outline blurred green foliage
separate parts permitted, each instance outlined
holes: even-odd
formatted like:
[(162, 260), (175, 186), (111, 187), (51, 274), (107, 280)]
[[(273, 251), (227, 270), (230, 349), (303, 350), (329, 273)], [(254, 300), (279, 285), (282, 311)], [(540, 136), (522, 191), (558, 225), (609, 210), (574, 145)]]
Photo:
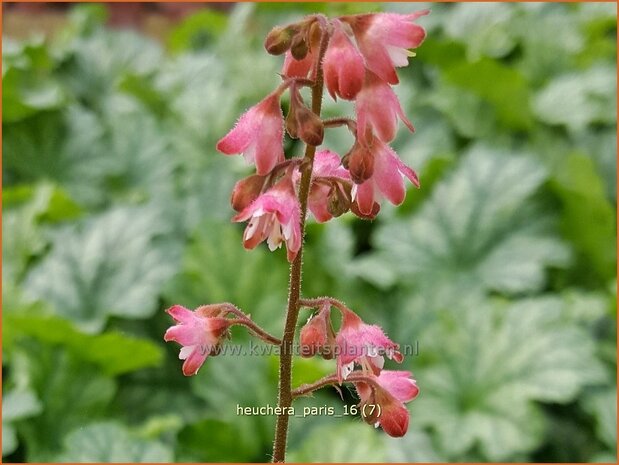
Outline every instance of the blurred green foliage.
[[(162, 310), (175, 302), (190, 306), (227, 300), (239, 305), (272, 332), (282, 331), (288, 271), (283, 252), (243, 251), (240, 242), (242, 226), (230, 224), (229, 194), (234, 181), (250, 171), (240, 159), (218, 155), (213, 146), (244, 110), (277, 84), (280, 59), (267, 56), (260, 44), (269, 28), (313, 11), (337, 14), (379, 10), (405, 12), (425, 7), (420, 4), (239, 4), (228, 14), (205, 10), (185, 20), (171, 32), (164, 46), (131, 32), (106, 29), (104, 6), (76, 5), (65, 29), (50, 40), (3, 41), (3, 455), (5, 461), (268, 461), (275, 418), (236, 415), (236, 406), (275, 404), (277, 358), (232, 356), (211, 358), (193, 380), (182, 377), (177, 348), (162, 341), (169, 320)], [(291, 419), (290, 460), (304, 461), (616, 461), (616, 8), (610, 3), (554, 4), (436, 4), (431, 15), (420, 20), (429, 33), (396, 89), (417, 130), (413, 136), (402, 130), (393, 145), (403, 159), (420, 172), (422, 190), (411, 189), (402, 208), (387, 206), (372, 224), (348, 215), (327, 225), (308, 225), (304, 294), (337, 296), (404, 344), (418, 344), (419, 352), (405, 361), (403, 369), (413, 369), (422, 393), (410, 406), (412, 424), (406, 438), (395, 440), (355, 419), (318, 416)], [(303, 359), (295, 365), (294, 384), (311, 381), (333, 370), (330, 362)], [(333, 389), (300, 400), (298, 406), (333, 406), (341, 414), (345, 405)], [(352, 141), (340, 130), (327, 134), (327, 146), (344, 153)], [(325, 115), (351, 114), (350, 103), (325, 100)], [(234, 330), (234, 341), (249, 341), (242, 330)], [(344, 402), (354, 404), (354, 395), (343, 389)], [(287, 140), (291, 154), (301, 149)]]

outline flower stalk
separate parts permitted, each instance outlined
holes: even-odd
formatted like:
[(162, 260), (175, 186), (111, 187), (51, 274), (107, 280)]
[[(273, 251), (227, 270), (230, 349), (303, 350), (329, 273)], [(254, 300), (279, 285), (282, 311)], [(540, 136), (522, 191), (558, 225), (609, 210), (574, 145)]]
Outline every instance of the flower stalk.
[[(307, 214), (308, 200), (316, 147), (307, 143), (304, 158), (307, 163), (301, 177), (299, 192), (299, 200), (301, 207), (300, 227), (302, 240), (300, 248), (296, 257), (290, 266), (288, 298), (284, 331), (281, 343), (279, 370), (278, 393), (278, 405), (285, 412), (278, 416), (276, 422), (272, 462), (283, 462), (285, 458), (289, 419), (286, 407), (291, 407), (293, 398), (291, 389), (293, 344), (300, 306), (300, 297), (301, 293), (303, 245), (305, 232), (305, 219)], [(321, 112), (323, 92), (324, 87), (322, 69), (318, 67), (315, 83), (311, 88), (311, 111), (319, 117)], [(319, 57), (324, 55), (329, 38), (324, 32), (320, 42)]]

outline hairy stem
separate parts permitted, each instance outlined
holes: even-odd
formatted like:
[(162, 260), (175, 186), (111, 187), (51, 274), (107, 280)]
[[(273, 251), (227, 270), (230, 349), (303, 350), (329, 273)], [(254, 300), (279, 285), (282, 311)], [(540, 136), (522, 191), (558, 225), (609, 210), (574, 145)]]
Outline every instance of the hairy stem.
[[(281, 343), (280, 352), (278, 396), (278, 405), (283, 413), (277, 416), (272, 461), (282, 463), (285, 459), (289, 419), (288, 410), (292, 403), (293, 398), (291, 386), (293, 345), (296, 326), (298, 318), (302, 276), (303, 244), (303, 239), (300, 248), (290, 267), (288, 299), (284, 332)], [(305, 222), (314, 156), (317, 147), (307, 144), (304, 159), (308, 162), (307, 168), (303, 170), (299, 190), (299, 200), (301, 208), (300, 226), (302, 239), (305, 235)], [(329, 37), (325, 30), (322, 37), (318, 57), (318, 68), (315, 81), (311, 89), (312, 100), (311, 105), (312, 112), (319, 116), (321, 112), (323, 91), (324, 86), (322, 69), (320, 65), (325, 52)]]
[[(336, 374), (332, 374), (324, 377), (312, 383), (303, 385), (292, 391), (293, 398), (304, 396), (324, 387), (339, 384), (339, 382)], [(362, 373), (353, 373), (346, 378), (346, 382), (363, 382), (375, 387), (377, 386), (375, 379)]]

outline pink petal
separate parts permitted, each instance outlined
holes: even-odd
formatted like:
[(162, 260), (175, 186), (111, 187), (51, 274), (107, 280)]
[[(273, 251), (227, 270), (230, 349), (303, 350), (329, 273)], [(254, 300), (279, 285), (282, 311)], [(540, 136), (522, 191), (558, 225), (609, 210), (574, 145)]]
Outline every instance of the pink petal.
[(374, 185), (373, 179), (370, 179), (357, 186), (356, 197), (356, 201), (358, 205), (360, 212), (366, 215), (370, 215), (372, 212), (375, 200)]
[(174, 305), (165, 311), (174, 318), (177, 322), (184, 323), (190, 323), (194, 321), (196, 317), (192, 311), (182, 306), (178, 305)]
[(183, 325), (177, 325), (169, 328), (164, 335), (164, 339), (166, 342), (171, 341), (175, 341), (184, 346), (189, 346), (197, 344), (201, 341), (204, 330), (200, 325), (192, 324), (185, 324)]
[(206, 347), (195, 346), (195, 348), (191, 354), (188, 357), (183, 364), (182, 369), (184, 376), (190, 376), (195, 375), (206, 359), (208, 355), (210, 348)]
[(374, 174), (373, 178), (382, 194), (394, 205), (400, 205), (404, 200), (406, 192), (403, 180), (399, 170), (400, 164), (398, 163), (399, 159), (395, 153), (391, 148), (375, 139), (377, 144), (376, 151)]
[(391, 394), (397, 399), (403, 402), (407, 402), (412, 400), (418, 395), (419, 390), (414, 379), (411, 378), (411, 373), (406, 371), (383, 370), (378, 377), (378, 382)]

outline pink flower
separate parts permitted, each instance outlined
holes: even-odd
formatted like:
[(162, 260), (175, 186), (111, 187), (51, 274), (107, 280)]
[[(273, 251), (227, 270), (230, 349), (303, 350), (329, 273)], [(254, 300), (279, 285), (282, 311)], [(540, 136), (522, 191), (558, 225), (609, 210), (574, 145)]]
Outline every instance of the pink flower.
[(384, 142), (390, 142), (395, 138), (398, 116), (412, 133), (414, 128), (411, 122), (407, 118), (403, 111), (399, 101), (391, 86), (373, 73), (369, 71), (366, 74), (365, 82), (363, 87), (357, 96), (356, 102), (357, 124), (357, 133), (358, 137), (364, 139), (369, 130), (373, 129), (378, 138)]
[(334, 19), (334, 31), (325, 54), (323, 62), (323, 69), (326, 86), (331, 96), (336, 100), (336, 95), (348, 100), (354, 99), (357, 94), (361, 89), (364, 81), (365, 67), (363, 57), (351, 40), (345, 28), (350, 30), (350, 26)]
[(287, 51), (285, 55), (282, 71), (282, 75), (291, 78), (297, 77), (298, 78), (307, 78), (311, 70), (315, 60), (315, 59), (310, 49), (303, 60), (296, 60), (292, 55), (290, 51)]
[(272, 251), (281, 246), (282, 242), (286, 242), (288, 260), (292, 262), (296, 256), (301, 244), (300, 217), (300, 206), (296, 196), (291, 177), (288, 173), (273, 186), (258, 197), (231, 220), (235, 222), (249, 221), (244, 233), (243, 241), (245, 249), (252, 249), (266, 239), (270, 250)]
[(363, 322), (360, 317), (350, 310), (343, 310), (343, 319), (341, 328), (336, 337), (337, 353), (337, 374), (340, 382), (346, 378), (354, 368), (355, 363), (359, 364), (365, 372), (378, 374), (384, 365), (384, 354), (400, 363), (403, 357), (398, 350), (398, 345), (389, 339), (378, 325), (369, 325)]
[(419, 181), (416, 173), (402, 162), (395, 152), (387, 145), (377, 138), (374, 138), (371, 149), (374, 156), (373, 173), (371, 177), (361, 184), (356, 186), (355, 199), (359, 210), (362, 214), (367, 215), (371, 213), (374, 208), (374, 204), (380, 199), (382, 195), (394, 205), (399, 205), (404, 201), (406, 193), (404, 177), (406, 177), (417, 187), (419, 187)]
[(308, 207), (316, 219), (320, 223), (328, 221), (333, 217), (334, 204), (339, 203), (346, 203), (346, 200), (342, 197), (346, 197), (345, 186), (350, 184), (350, 176), (348, 172), (341, 164), (339, 155), (334, 152), (323, 150), (315, 154), (312, 176), (312, 183), (308, 200)]
[(395, 68), (408, 65), (409, 49), (418, 47), (423, 41), (426, 34), (424, 28), (412, 22), (422, 16), (429, 14), (429, 10), (422, 10), (408, 15), (392, 13), (376, 13), (343, 17), (342, 20), (350, 24), (353, 30), (360, 50), (365, 58), (367, 68), (371, 70), (381, 78), (391, 84), (399, 83)]
[(233, 129), (217, 143), (217, 150), (228, 155), (243, 154), (248, 163), (255, 163), (257, 174), (262, 175), (268, 174), (277, 163), (284, 161), (283, 142), (283, 130), (284, 124), (283, 115), (280, 105), (280, 91), (272, 93), (259, 103), (252, 107), (241, 116)]
[(401, 437), (406, 434), (409, 422), (409, 413), (403, 403), (410, 401), (417, 397), (419, 390), (410, 372), (402, 371), (389, 371), (385, 370), (373, 378), (378, 386), (372, 386), (367, 383), (359, 382), (354, 384), (360, 399), (359, 405), (365, 421), (376, 426), (381, 426), (386, 433), (394, 437)]
[(204, 306), (197, 308), (195, 312), (176, 304), (165, 311), (173, 317), (177, 324), (167, 330), (164, 336), (164, 341), (176, 341), (182, 345), (179, 356), (180, 359), (185, 360), (182, 369), (185, 376), (195, 375), (208, 356), (217, 352), (221, 339), (226, 335), (230, 320), (224, 318), (219, 306)]

